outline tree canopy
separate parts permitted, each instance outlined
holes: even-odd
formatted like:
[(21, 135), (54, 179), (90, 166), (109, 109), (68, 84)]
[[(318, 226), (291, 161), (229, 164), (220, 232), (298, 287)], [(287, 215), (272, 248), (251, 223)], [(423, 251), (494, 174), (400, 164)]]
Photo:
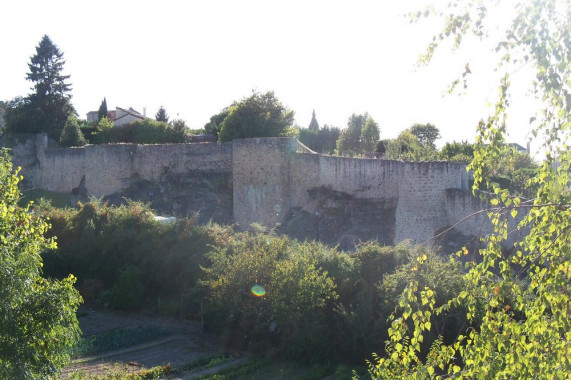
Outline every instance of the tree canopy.
[(410, 132), (415, 136), (416, 136), (420, 143), (423, 145), (431, 147), (432, 149), (436, 149), (435, 141), (440, 138), (440, 134), (439, 129), (432, 124), (429, 123), (425, 124), (415, 124), (410, 128)]
[(167, 123), (169, 122), (169, 117), (164, 107), (162, 106), (161, 105), (155, 116), (156, 121)]
[(46, 221), (35, 215), (29, 205), (21, 209), (17, 204), (20, 197), (18, 186), (20, 179), (16, 172), (12, 172), (12, 165), (7, 152), (3, 149), (0, 153), (0, 353), (0, 377), (7, 379), (44, 379), (51, 378), (70, 360), (66, 349), (77, 340), (80, 332), (76, 316), (76, 311), (81, 301), (79, 293), (73, 286), (75, 279), (72, 275), (60, 281), (48, 280), (41, 277), (42, 262), (40, 254), (43, 250), (55, 248), (55, 241), (44, 236), (48, 226)]
[(9, 132), (22, 133), (35, 133), (44, 132), (53, 138), (58, 139), (69, 115), (76, 113), (71, 103), (71, 86), (68, 82), (69, 75), (63, 75), (63, 67), (65, 63), (63, 54), (47, 35), (44, 35), (36, 49), (36, 54), (32, 56), (28, 65), (30, 71), (26, 78), (35, 84), (32, 88), (34, 92), (25, 98), (16, 98), (7, 105), (5, 118), (6, 122), (5, 130)]
[(104, 98), (98, 110), (98, 121), (105, 117), (108, 117), (108, 110), (106, 100), (106, 98)]
[(28, 80), (34, 83), (33, 89), (36, 96), (60, 96), (70, 98), (71, 85), (67, 81), (71, 76), (62, 74), (65, 61), (63, 58), (63, 54), (47, 35), (44, 35), (36, 49), (36, 54), (32, 56), (28, 65), (30, 71), (27, 75)]
[(349, 118), (346, 129), (342, 130), (336, 145), (337, 145), (336, 153), (340, 155), (353, 156), (374, 152), (380, 135), (378, 124), (366, 113), (358, 115), (353, 113)]
[(67, 120), (61, 134), (59, 141), (61, 145), (67, 147), (78, 146), (82, 146), (88, 144), (81, 130), (77, 119), (74, 115), (70, 115)]
[(315, 131), (319, 130), (319, 124), (317, 121), (315, 113), (315, 110), (313, 110), (312, 114), (312, 118), (308, 127), (309, 130)]
[(229, 141), (239, 138), (262, 137), (275, 137), (286, 136), (290, 134), (289, 128), (293, 125), (294, 117), (294, 112), (286, 108), (276, 97), (273, 91), (262, 93), (254, 91), (252, 95), (237, 102), (235, 102), (230, 106), (211, 118), (211, 122), (205, 125), (205, 128), (208, 133), (217, 133), (218, 141)]
[(323, 127), (316, 130), (308, 128), (300, 128), (299, 133), (299, 141), (312, 150), (319, 153), (334, 154), (336, 147), (336, 143), (342, 131), (338, 127), (328, 126), (326, 123)]

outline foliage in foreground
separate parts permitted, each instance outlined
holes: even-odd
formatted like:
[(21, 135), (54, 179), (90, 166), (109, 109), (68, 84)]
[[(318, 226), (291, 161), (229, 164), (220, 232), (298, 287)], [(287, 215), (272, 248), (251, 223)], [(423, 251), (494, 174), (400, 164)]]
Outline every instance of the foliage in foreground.
[(0, 154), (0, 377), (8, 379), (48, 378), (58, 372), (69, 360), (67, 350), (79, 337), (79, 328), (75, 313), (81, 301), (79, 294), (73, 287), (75, 278), (71, 275), (60, 281), (47, 280), (41, 277), (42, 260), (39, 253), (45, 248), (55, 248), (55, 241), (44, 236), (48, 226), (45, 220), (34, 215), (28, 205), (22, 208), (17, 205), (19, 198), (18, 183), (21, 178), (13, 171), (9, 156), (3, 149)]
[[(535, 93), (544, 103), (534, 135), (541, 135), (546, 158), (533, 179), (525, 187), (534, 191), (531, 201), (520, 198), (487, 176), (501, 160), (514, 154), (506, 146), (506, 113), (509, 106), (509, 70), (502, 80), (494, 113), (479, 126), (473, 161), (469, 167), (474, 173), (474, 192), (481, 186), (493, 190), (492, 208), (487, 212), (495, 229), (484, 240), (487, 246), (479, 251), (482, 260), (467, 262), (467, 288), (441, 307), (435, 305), (436, 290), (417, 281), (410, 281), (400, 298), (398, 311), (393, 314), (386, 354), (371, 363), (370, 374), (374, 379), (389, 378), (425, 379), (449, 377), (479, 379), (532, 378), (567, 379), (571, 369), (571, 152), (567, 143), (571, 140), (571, 103), (569, 75), (571, 68), (571, 32), (569, 25), (568, 1), (536, 0), (521, 5), (505, 39), (497, 47), (506, 52), (502, 62), (509, 68), (521, 64), (520, 58), (532, 62), (536, 69)], [(430, 319), (456, 305), (465, 307), (468, 320), (474, 320), (480, 299), (484, 300), (480, 328), (463, 330), (450, 344), (437, 340), (424, 361), (419, 355), (421, 342), (426, 333), (434, 331)], [(428, 51), (428, 60), (438, 43), (449, 36), (454, 36), (458, 45), (467, 31), (483, 36), (482, 24), (491, 3), (469, 1), (463, 8), (448, 8), (446, 32), (435, 38)], [(515, 223), (519, 231), (529, 231), (506, 255), (500, 246), (509, 236)], [(524, 214), (520, 221), (514, 220), (519, 214)]]

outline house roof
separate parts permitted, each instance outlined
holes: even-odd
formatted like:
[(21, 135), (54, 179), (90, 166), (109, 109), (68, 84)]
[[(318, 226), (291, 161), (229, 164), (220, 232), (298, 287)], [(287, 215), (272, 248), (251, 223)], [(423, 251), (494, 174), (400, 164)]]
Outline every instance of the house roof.
[[(132, 108), (129, 108), (128, 110), (118, 107), (116, 107), (116, 112), (119, 111), (121, 111), (125, 113), (121, 116), (113, 120), (116, 121), (117, 121), (121, 119), (130, 115), (132, 116), (143, 120), (145, 117), (137, 111)], [(116, 118), (116, 113), (115, 116)]]

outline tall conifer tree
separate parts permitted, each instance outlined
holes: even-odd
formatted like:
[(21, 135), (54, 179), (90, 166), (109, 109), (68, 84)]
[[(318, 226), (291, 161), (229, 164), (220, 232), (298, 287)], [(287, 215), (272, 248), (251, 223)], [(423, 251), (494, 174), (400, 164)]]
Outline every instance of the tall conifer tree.
[(309, 130), (315, 131), (319, 130), (319, 125), (316, 119), (315, 110), (313, 110), (312, 114), (312, 118), (310, 123), (308, 127)]
[(102, 119), (103, 117), (107, 117), (108, 113), (107, 102), (106, 104), (106, 99), (105, 96), (98, 110), (98, 121)]
[(36, 54), (32, 56), (28, 65), (30, 71), (25, 78), (34, 83), (31, 94), (21, 101), (13, 102), (13, 106), (7, 109), (7, 121), (6, 130), (10, 132), (25, 133), (36, 133), (43, 132), (56, 139), (59, 137), (69, 115), (76, 113), (71, 103), (71, 86), (68, 81), (70, 76), (62, 74), (64, 63), (63, 54), (47, 35), (44, 35), (36, 49)]

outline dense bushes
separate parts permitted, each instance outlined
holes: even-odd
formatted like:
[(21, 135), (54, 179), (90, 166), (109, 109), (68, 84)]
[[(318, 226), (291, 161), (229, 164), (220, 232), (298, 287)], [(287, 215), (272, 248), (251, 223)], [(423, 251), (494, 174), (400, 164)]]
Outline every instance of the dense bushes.
[(78, 277), (79, 288), (86, 291), (86, 301), (104, 301), (119, 309), (127, 309), (152, 304), (161, 296), (164, 301), (173, 298), (180, 302), (194, 285), (201, 274), (200, 265), (206, 263), (204, 255), (211, 245), (222, 246), (231, 236), (231, 228), (213, 225), (195, 226), (193, 218), (176, 223), (164, 224), (154, 220), (151, 211), (146, 205), (134, 201), (119, 207), (112, 207), (92, 200), (77, 209), (57, 209), (43, 206), (43, 211), (50, 219), (52, 227), (48, 233), (57, 236), (58, 250), (44, 253), (44, 274), (60, 278), (72, 272)]
[(314, 323), (322, 319), (326, 304), (336, 298), (333, 280), (317, 266), (319, 262), (313, 257), (305, 254), (287, 238), (263, 233), (252, 234), (246, 233), (226, 247), (214, 249), (208, 256), (211, 262), (206, 271), (207, 277), (205, 283), (209, 290), (209, 297), (213, 304), (218, 324), (225, 325), (228, 329), (229, 343), (256, 350), (267, 350), (271, 342), (280, 341), (280, 346), (296, 357), (316, 356), (317, 352), (312, 350), (318, 348), (323, 353), (327, 352), (327, 345), (312, 347), (319, 342), (322, 335), (316, 333)]
[(98, 122), (92, 137), (92, 143), (124, 143), (147, 144), (181, 143), (185, 142), (188, 131), (184, 122), (179, 121), (175, 121), (172, 125), (165, 122), (161, 122), (150, 119), (146, 119), (119, 126), (113, 127), (112, 123), (108, 118), (104, 118)]
[[(259, 352), (268, 352), (310, 362), (343, 361), (361, 365), (371, 352), (381, 352), (387, 339), (388, 318), (395, 308), (403, 288), (413, 278), (421, 284), (429, 284), (436, 294), (437, 303), (441, 304), (462, 290), (464, 281), (460, 268), (442, 260), (428, 249), (413, 246), (406, 242), (393, 247), (384, 247), (374, 243), (359, 244), (354, 252), (343, 252), (315, 242), (299, 242), (271, 232), (235, 232), (232, 228), (215, 225), (196, 225), (194, 219), (183, 219), (169, 225), (156, 222), (148, 206), (134, 202), (118, 207), (110, 207), (94, 200), (76, 209), (58, 209), (43, 207), (53, 226), (50, 233), (58, 236), (58, 250), (44, 253), (45, 275), (61, 277), (73, 272), (78, 278), (80, 290), (88, 302), (107, 302), (115, 309), (134, 309), (144, 307), (157, 307), (159, 313), (197, 318), (202, 314), (209, 328), (219, 332), (229, 346)], [(465, 323), (454, 309), (432, 321), (445, 340)], [(421, 269), (416, 267), (417, 257), (427, 257)], [(435, 340), (435, 335), (424, 340), (427, 347)]]

